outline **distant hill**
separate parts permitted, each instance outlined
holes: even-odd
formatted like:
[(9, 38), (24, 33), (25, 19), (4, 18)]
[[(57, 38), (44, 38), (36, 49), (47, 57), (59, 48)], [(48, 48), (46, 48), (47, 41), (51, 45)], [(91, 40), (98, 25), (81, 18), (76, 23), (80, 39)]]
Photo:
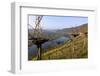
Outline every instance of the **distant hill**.
[[(83, 24), (76, 27), (66, 28), (59, 30), (52, 30), (54, 31), (50, 30), (42, 30), (42, 37), (46, 38), (50, 40), (53, 40), (59, 38), (63, 36), (69, 37), (70, 39), (70, 33), (76, 34), (75, 33), (83, 32), (83, 33), (88, 31), (88, 24), (86, 23), (87, 24)], [(32, 30), (33, 29), (28, 29), (28, 39), (31, 40), (32, 40), (32, 36), (33, 36), (34, 29)], [(29, 40), (29, 44), (31, 45), (32, 44)]]
[(76, 27), (66, 28), (65, 28), (61, 30), (55, 31), (58, 33), (65, 34), (74, 33), (83, 32), (83, 33), (88, 31), (88, 24), (83, 24), (81, 25)]

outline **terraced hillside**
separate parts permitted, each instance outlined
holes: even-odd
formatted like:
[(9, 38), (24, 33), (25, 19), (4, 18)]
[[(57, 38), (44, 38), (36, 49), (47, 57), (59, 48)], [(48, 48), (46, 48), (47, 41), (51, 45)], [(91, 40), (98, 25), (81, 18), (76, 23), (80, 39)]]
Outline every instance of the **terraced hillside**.
[[(88, 40), (87, 36), (83, 36), (85, 35), (81, 36), (80, 35), (76, 37), (71, 40), (70, 40), (66, 42), (62, 45), (60, 45), (56, 47), (48, 49), (47, 52), (42, 53), (42, 60), (46, 60), (50, 59), (48, 60), (53, 59), (67, 59), (82, 58), (87, 58), (88, 56), (88, 48), (87, 50), (88, 46), (88, 42), (87, 44)], [(33, 60), (37, 60), (37, 57), (34, 57)]]

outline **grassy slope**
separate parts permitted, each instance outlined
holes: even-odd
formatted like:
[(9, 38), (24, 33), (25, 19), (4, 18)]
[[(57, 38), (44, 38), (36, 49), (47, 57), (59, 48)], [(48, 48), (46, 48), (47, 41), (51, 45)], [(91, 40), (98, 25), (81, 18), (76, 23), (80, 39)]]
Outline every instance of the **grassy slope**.
[[(78, 37), (74, 39), (72, 40), (74, 41), (69, 41), (64, 43), (66, 44), (60, 45), (60, 46), (49, 49), (48, 50), (48, 51), (42, 54), (42, 60), (55, 59), (66, 59), (79, 58), (87, 58), (88, 56), (87, 46), (88, 48), (87, 43), (88, 42), (87, 37), (79, 37), (81, 36)], [(38, 58), (36, 57), (34, 58), (32, 59), (35, 60)]]
[[(88, 43), (86, 42), (88, 42), (88, 38), (85, 36), (80, 36), (76, 38), (75, 38), (71, 41), (65, 42), (65, 44), (57, 46), (58, 47), (51, 48), (46, 51), (48, 52), (42, 53), (42, 60), (47, 60), (50, 59), (48, 60), (53, 59), (65, 59), (80, 58), (87, 58), (88, 56), (88, 49), (87, 51), (88, 47)], [(84, 33), (88, 31), (88, 27), (86, 26), (89, 24), (84, 24), (78, 27), (66, 29), (64, 29), (58, 33), (64, 34), (62, 33), (69, 33), (67, 32), (72, 33), (74, 33), (72, 34), (77, 33), (81, 32)], [(33, 60), (37, 60), (37, 57), (34, 57)]]

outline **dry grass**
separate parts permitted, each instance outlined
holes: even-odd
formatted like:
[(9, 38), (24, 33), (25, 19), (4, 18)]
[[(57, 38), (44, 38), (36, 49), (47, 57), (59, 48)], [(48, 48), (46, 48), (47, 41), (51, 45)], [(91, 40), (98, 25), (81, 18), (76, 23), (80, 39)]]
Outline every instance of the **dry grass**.
[[(87, 43), (88, 45), (87, 41), (88, 43), (87, 37), (78, 37), (76, 38), (75, 38), (71, 41), (66, 42), (62, 45), (60, 45), (56, 47), (48, 49), (47, 52), (43, 53), (42, 54), (42, 60), (47, 60), (60, 59), (68, 59), (81, 58), (87, 58), (88, 56), (88, 49), (87, 51), (88, 47)], [(35, 57), (31, 60), (37, 60), (37, 57)]]

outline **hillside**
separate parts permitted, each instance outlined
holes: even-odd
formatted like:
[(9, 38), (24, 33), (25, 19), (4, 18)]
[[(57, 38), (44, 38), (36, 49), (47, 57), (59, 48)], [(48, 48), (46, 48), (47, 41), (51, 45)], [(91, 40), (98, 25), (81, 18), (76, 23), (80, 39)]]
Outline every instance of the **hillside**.
[[(43, 44), (42, 45), (42, 60), (53, 59), (64, 59), (79, 58), (87, 58), (88, 56), (88, 49), (87, 51), (88, 45), (88, 24), (82, 24), (82, 25), (75, 27), (70, 28), (66, 28), (59, 30), (52, 31), (48, 30), (50, 31), (46, 30), (43, 30), (43, 34), (42, 37), (49, 39), (49, 41)], [(29, 36), (28, 45), (30, 49), (28, 52), (29, 57), (28, 55), (29, 60), (37, 60), (37, 56), (36, 58), (38, 52), (39, 51), (37, 51), (33, 49), (35, 47), (32, 47), (34, 43), (32, 43), (33, 40), (32, 39), (30, 35), (30, 34), (28, 34)], [(27, 30), (31, 32), (31, 34), (32, 36), (33, 31), (34, 30)], [(78, 35), (74, 37), (73, 35), (76, 35), (77, 33)], [(62, 39), (64, 38), (64, 40), (62, 43)], [(68, 38), (68, 41), (65, 39), (66, 38)], [(35, 55), (34, 53), (35, 51)]]
[(61, 34), (66, 34), (64, 35), (71, 33), (75, 33), (82, 32), (83, 33), (88, 31), (88, 24), (86, 23), (87, 24), (83, 24), (76, 27), (66, 28), (59, 30), (56, 31), (56, 33)]
[[(48, 50), (48, 51), (42, 54), (42, 60), (55, 59), (66, 59), (79, 58), (87, 58), (88, 56), (88, 49), (87, 51), (88, 46), (88, 44), (87, 46), (88, 41), (86, 36), (77, 36), (79, 37), (75, 38), (71, 41), (70, 40), (67, 42), (66, 42), (62, 45), (60, 45), (56, 47), (49, 49)], [(37, 60), (37, 57), (36, 57), (34, 58), (33, 59), (33, 60)]]

